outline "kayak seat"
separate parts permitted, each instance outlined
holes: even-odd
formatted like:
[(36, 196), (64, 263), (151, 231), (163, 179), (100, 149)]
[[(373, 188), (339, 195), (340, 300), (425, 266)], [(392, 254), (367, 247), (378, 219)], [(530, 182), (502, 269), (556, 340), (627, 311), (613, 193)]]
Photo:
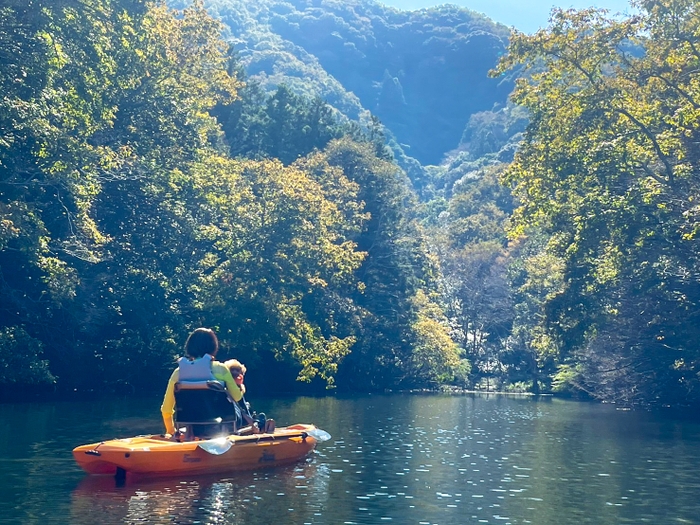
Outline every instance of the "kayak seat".
[(237, 404), (233, 402), (227, 392), (225, 387), (221, 382), (214, 380), (204, 381), (181, 381), (175, 384), (175, 419), (177, 428), (186, 426), (185, 440), (190, 440), (196, 437), (207, 439), (230, 434), (236, 431), (243, 417)]

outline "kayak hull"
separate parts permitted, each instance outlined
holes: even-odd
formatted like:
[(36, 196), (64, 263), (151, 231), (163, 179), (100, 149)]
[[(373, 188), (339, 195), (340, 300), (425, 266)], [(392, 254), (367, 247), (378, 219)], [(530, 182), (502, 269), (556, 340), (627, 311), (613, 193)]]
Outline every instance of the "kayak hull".
[(315, 448), (317, 440), (307, 433), (317, 428), (312, 425), (299, 424), (277, 429), (274, 433), (244, 436), (232, 435), (214, 440), (201, 440), (177, 442), (158, 435), (116, 439), (78, 446), (73, 451), (73, 456), (81, 468), (89, 474), (104, 475), (114, 475), (119, 472), (151, 476), (170, 476), (186, 474), (198, 474), (219, 473), (278, 466), (295, 462), (305, 457)]

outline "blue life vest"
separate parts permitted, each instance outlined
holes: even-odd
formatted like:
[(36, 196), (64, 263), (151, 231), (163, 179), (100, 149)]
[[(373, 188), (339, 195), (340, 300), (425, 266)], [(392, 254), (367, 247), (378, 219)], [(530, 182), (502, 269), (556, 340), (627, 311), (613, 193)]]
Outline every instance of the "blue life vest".
[(181, 358), (178, 362), (179, 374), (179, 381), (204, 381), (215, 380), (211, 367), (212, 361), (214, 360), (212, 356), (206, 353), (203, 357), (192, 360), (186, 357)]

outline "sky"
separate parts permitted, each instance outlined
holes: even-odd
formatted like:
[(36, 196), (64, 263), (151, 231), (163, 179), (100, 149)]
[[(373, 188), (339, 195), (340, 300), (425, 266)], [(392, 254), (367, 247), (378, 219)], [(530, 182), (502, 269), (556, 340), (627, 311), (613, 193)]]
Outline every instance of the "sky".
[(520, 31), (531, 34), (541, 27), (547, 27), (551, 7), (572, 8), (580, 9), (592, 7), (609, 9), (610, 14), (623, 13), (630, 13), (631, 9), (628, 0), (442, 0), (377, 0), (383, 4), (405, 10), (413, 10), (425, 8), (447, 3), (457, 5), (484, 14), (488, 17), (507, 26), (513, 26)]

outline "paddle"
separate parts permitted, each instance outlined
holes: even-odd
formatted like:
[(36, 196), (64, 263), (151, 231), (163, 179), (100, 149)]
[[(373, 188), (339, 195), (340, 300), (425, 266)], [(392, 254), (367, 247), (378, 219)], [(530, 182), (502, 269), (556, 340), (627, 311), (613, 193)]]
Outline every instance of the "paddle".
[(323, 442), (327, 441), (331, 439), (331, 435), (327, 432), (319, 428), (314, 428), (305, 432), (312, 437), (318, 442)]
[[(307, 431), (292, 434), (272, 435), (258, 435), (248, 436), (249, 439), (241, 440), (246, 442), (251, 441), (255, 442), (272, 440), (276, 441), (280, 440), (300, 437), (304, 439), (309, 435), (318, 442), (324, 442), (330, 440), (332, 435), (321, 429), (315, 428)], [(226, 436), (198, 442), (198, 447), (210, 454), (215, 455), (221, 455), (227, 452), (235, 443)]]
[(217, 438), (198, 442), (198, 447), (212, 455), (221, 455), (225, 453), (233, 446), (233, 442), (226, 437)]

